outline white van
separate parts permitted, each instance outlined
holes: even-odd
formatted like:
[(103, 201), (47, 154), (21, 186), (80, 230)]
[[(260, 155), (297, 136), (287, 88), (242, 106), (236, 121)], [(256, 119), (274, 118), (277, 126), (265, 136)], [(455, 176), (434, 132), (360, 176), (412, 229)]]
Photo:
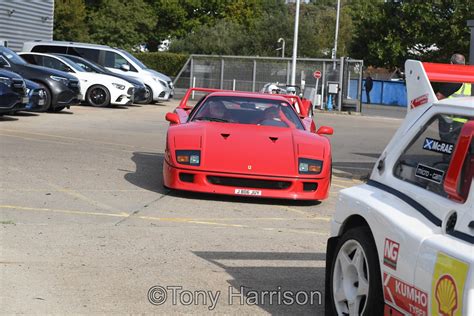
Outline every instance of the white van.
[(148, 68), (139, 60), (131, 54), (124, 50), (104, 45), (72, 42), (54, 41), (33, 41), (24, 43), (23, 52), (56, 53), (75, 55), (79, 56), (99, 64), (116, 73), (123, 74), (134, 77), (144, 82), (149, 93), (148, 98), (145, 102), (150, 103), (157, 101), (167, 100), (173, 97), (174, 89), (171, 79), (167, 76), (154, 70)]

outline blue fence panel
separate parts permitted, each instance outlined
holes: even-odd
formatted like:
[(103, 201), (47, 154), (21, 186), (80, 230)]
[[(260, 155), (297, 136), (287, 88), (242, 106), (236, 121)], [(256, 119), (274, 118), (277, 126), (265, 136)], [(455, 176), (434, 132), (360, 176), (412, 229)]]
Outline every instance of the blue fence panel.
[[(373, 87), (370, 93), (371, 103), (376, 104), (399, 106), (406, 107), (407, 105), (407, 99), (405, 82), (375, 80), (374, 80), (373, 81)], [(357, 98), (357, 80), (351, 80), (351, 83), (349, 91), (349, 98)], [(363, 80), (362, 87), (362, 103), (367, 103), (367, 99), (365, 90), (364, 86), (365, 84), (365, 80)]]

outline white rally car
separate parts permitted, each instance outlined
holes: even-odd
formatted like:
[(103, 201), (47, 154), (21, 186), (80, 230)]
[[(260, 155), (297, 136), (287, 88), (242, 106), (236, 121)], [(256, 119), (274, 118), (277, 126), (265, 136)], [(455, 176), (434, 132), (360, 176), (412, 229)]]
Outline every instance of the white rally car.
[(326, 264), (326, 315), (474, 315), (474, 185), (472, 185), (474, 172), (474, 97), (452, 98), (437, 101), (429, 80), (450, 84), (457, 82), (474, 83), (474, 66), (444, 65), (408, 60), (405, 66), (409, 111), (406, 118), (378, 160), (367, 183), (343, 190), (339, 195), (334, 216), (331, 223), (331, 237), (328, 241)]
[(80, 81), (82, 100), (91, 105), (99, 107), (103, 107), (111, 105), (125, 105), (133, 103), (134, 86), (127, 81), (117, 77), (96, 73), (86, 71), (72, 60), (59, 55), (40, 53), (27, 53), (23, 52), (18, 54), (29, 63), (68, 72), (77, 77)]

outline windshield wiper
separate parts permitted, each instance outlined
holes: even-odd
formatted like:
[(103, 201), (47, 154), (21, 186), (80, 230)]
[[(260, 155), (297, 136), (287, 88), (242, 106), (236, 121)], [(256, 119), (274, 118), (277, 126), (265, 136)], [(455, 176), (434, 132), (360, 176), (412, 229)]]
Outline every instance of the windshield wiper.
[(224, 119), (211, 117), (201, 117), (193, 119), (197, 121), (200, 120), (210, 121), (217, 122), (229, 122), (229, 121)]

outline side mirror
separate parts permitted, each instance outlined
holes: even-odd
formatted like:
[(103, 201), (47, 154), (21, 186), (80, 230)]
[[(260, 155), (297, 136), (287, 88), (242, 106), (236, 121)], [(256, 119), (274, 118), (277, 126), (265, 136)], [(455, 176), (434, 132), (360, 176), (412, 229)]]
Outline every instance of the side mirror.
[(333, 135), (334, 131), (332, 127), (326, 126), (321, 126), (317, 131), (316, 133), (319, 135)]
[(130, 71), (130, 65), (126, 64), (121, 64), (120, 67), (121, 70), (129, 72), (127, 71)]
[(164, 118), (172, 124), (180, 124), (180, 120), (178, 115), (179, 114), (175, 113), (168, 112)]

